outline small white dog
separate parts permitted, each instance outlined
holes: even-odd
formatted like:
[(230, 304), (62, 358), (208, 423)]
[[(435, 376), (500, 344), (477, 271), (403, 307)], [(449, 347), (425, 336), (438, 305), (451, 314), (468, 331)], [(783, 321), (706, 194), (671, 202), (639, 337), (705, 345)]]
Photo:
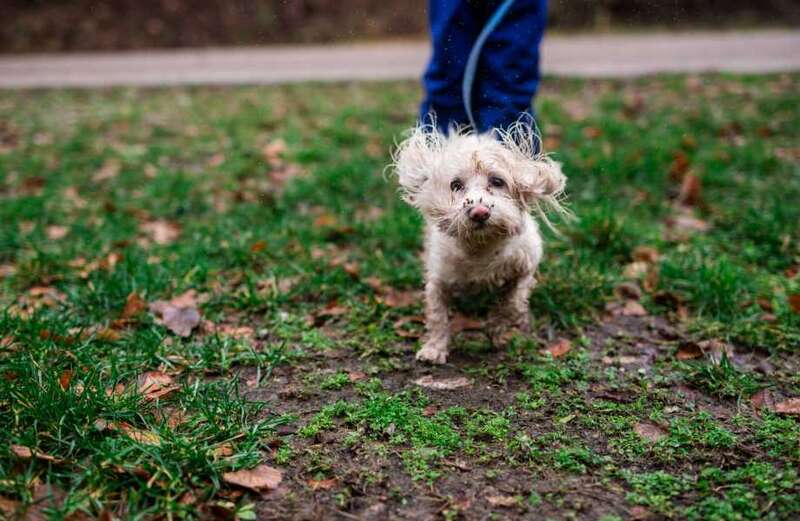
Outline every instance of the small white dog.
[(446, 136), (431, 126), (417, 126), (399, 146), (393, 157), (404, 201), (421, 211), (426, 223), (424, 260), (425, 264), (426, 338), (416, 359), (439, 364), (447, 361), (450, 336), (448, 304), (452, 297), (460, 293), (491, 289), (502, 295), (489, 314), (489, 335), (497, 341), (507, 329), (514, 327), (526, 332), (529, 325), (529, 295), (535, 284), (534, 275), (542, 256), (542, 240), (537, 222), (529, 214), (535, 209), (548, 225), (542, 205), (567, 213), (559, 202), (566, 181), (559, 164), (534, 151), (533, 140), (538, 139), (532, 127), (520, 122), (507, 130), (481, 134), (455, 130)]

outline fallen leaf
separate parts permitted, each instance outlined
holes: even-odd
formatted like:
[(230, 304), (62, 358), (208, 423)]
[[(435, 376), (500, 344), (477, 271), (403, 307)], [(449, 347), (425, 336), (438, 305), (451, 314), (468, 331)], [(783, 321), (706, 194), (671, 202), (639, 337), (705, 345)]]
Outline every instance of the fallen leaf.
[(348, 371), (348, 378), (350, 382), (354, 382), (362, 380), (366, 378), (367, 376), (364, 372), (358, 371)]
[(107, 159), (98, 171), (93, 175), (92, 180), (95, 182), (103, 181), (115, 178), (119, 173), (121, 166), (121, 162), (117, 159)]
[(12, 453), (16, 456), (23, 459), (30, 459), (34, 456), (30, 448), (26, 447), (20, 445), (12, 444), (10, 448)]
[(669, 172), (670, 178), (674, 181), (681, 181), (689, 168), (689, 162), (688, 158), (684, 152), (679, 151), (675, 153)]
[(625, 299), (638, 300), (642, 297), (642, 292), (639, 286), (634, 282), (623, 282), (617, 286), (614, 290), (615, 295), (621, 299)]
[(160, 371), (148, 371), (140, 375), (137, 379), (137, 391), (144, 396), (145, 400), (152, 401), (163, 397), (179, 389), (180, 385), (176, 384), (170, 376)]
[(553, 358), (559, 358), (563, 356), (569, 352), (572, 348), (571, 342), (567, 339), (559, 339), (540, 351), (540, 353), (544, 355), (549, 353)]
[(20, 507), (20, 502), (13, 500), (7, 498), (3, 496), (0, 496), (0, 513), (3, 513), (7, 519), (19, 519), (14, 515), (17, 514)]
[(799, 314), (800, 314), (800, 294), (793, 294), (788, 296), (788, 301), (793, 312)]
[(328, 213), (323, 213), (315, 218), (313, 222), (314, 226), (323, 228), (328, 227), (334, 227), (338, 225), (338, 220), (335, 215)]
[(632, 256), (635, 261), (640, 261), (650, 263), (654, 263), (658, 261), (660, 256), (659, 252), (654, 248), (646, 246), (638, 246), (632, 251)]
[(11, 452), (16, 456), (22, 459), (30, 459), (35, 458), (40, 460), (58, 463), (64, 462), (63, 460), (41, 452), (35, 452), (30, 448), (20, 445), (12, 444), (10, 447)]
[(791, 398), (782, 402), (774, 404), (774, 412), (779, 414), (792, 415), (800, 415), (800, 398)]
[(97, 430), (102, 431), (108, 430), (121, 432), (133, 440), (140, 443), (150, 445), (160, 445), (161, 439), (156, 433), (136, 428), (125, 422), (109, 422), (103, 419), (98, 419), (94, 421), (94, 426)]
[(701, 198), (701, 183), (698, 177), (691, 173), (687, 173), (683, 178), (678, 197), (678, 202), (687, 206), (693, 206), (699, 203)]
[(634, 262), (627, 264), (623, 270), (623, 277), (630, 279), (641, 279), (647, 274), (650, 267), (650, 263), (643, 261), (634, 261)]
[(64, 370), (61, 374), (59, 378), (59, 384), (61, 388), (65, 391), (69, 388), (70, 384), (73, 374), (73, 370)]
[(686, 360), (699, 358), (703, 356), (703, 352), (697, 344), (693, 343), (689, 343), (680, 346), (676, 354), (676, 358), (679, 360)]
[(52, 226), (47, 226), (45, 230), (47, 238), (53, 240), (59, 240), (65, 237), (69, 232), (69, 228), (65, 226), (55, 225), (50, 225)]
[(512, 507), (517, 505), (518, 501), (515, 497), (511, 496), (499, 495), (493, 495), (491, 496), (487, 496), (486, 499), (489, 504), (496, 507)]
[(621, 316), (646, 316), (647, 312), (643, 306), (637, 301), (633, 300), (626, 301), (621, 310)]
[(698, 347), (707, 355), (711, 362), (718, 365), (725, 355), (730, 360), (733, 356), (733, 348), (728, 344), (716, 339), (712, 339), (698, 342)]
[(0, 278), (7, 278), (13, 276), (17, 270), (16, 266), (8, 264), (2, 264), (0, 267)]
[(761, 410), (765, 409), (769, 411), (774, 411), (775, 405), (771, 392), (767, 389), (762, 389), (751, 396), (750, 401), (753, 408), (756, 414), (760, 415)]
[(399, 308), (408, 307), (421, 302), (421, 292), (414, 290), (397, 290), (390, 288), (386, 293), (376, 298), (376, 300), (386, 306), (394, 308)]
[(689, 214), (680, 214), (666, 218), (666, 224), (669, 232), (666, 238), (673, 240), (684, 240), (688, 233), (697, 232), (702, 233), (710, 230), (711, 225), (705, 221)]
[(424, 317), (421, 315), (411, 315), (402, 317), (394, 322), (393, 327), (396, 334), (403, 338), (419, 338), (422, 334), (421, 328), (411, 328), (405, 327), (409, 324), (424, 324)]
[(224, 482), (259, 492), (276, 488), (282, 480), (282, 471), (262, 464), (254, 468), (225, 473), (223, 475)]
[(329, 490), (336, 486), (338, 480), (334, 479), (330, 479), (318, 480), (311, 479), (307, 481), (309, 486), (313, 491), (320, 490)]
[(452, 390), (470, 386), (471, 382), (467, 377), (458, 377), (441, 379), (437, 380), (431, 375), (427, 375), (415, 380), (414, 384), (423, 387), (436, 390)]
[(279, 165), (282, 161), (282, 156), (285, 152), (287, 147), (285, 141), (282, 139), (277, 139), (263, 146), (262, 151), (262, 155), (267, 163), (273, 166)]
[(155, 243), (161, 245), (166, 245), (172, 243), (180, 236), (181, 230), (180, 226), (165, 220), (156, 220), (153, 221), (142, 223), (139, 228), (143, 233), (148, 234)]
[(665, 437), (667, 432), (659, 426), (651, 423), (641, 422), (634, 425), (634, 431), (642, 438), (651, 442), (656, 442)]
[(134, 290), (126, 297), (126, 303), (120, 316), (123, 319), (132, 319), (144, 312), (147, 308), (147, 304)]
[(200, 324), (200, 314), (196, 307), (197, 304), (194, 290), (190, 290), (169, 301), (159, 300), (154, 302), (149, 305), (149, 310), (156, 317), (156, 322), (163, 325), (176, 334), (183, 337), (187, 337), (191, 335), (192, 330)]

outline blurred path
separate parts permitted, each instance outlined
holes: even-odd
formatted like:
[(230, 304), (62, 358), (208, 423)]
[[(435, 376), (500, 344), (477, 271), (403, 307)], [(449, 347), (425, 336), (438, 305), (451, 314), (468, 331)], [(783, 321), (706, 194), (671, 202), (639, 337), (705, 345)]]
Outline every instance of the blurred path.
[[(167, 50), (138, 52), (23, 55), (0, 55), (0, 88), (39, 87), (77, 87), (258, 84), (310, 81), (417, 79), (422, 71), (429, 52), (426, 42), (368, 44)], [(543, 69), (546, 74), (591, 77), (634, 76), (663, 72), (692, 72), (723, 71), (757, 73), (800, 70), (800, 30), (771, 30), (765, 31), (579, 35), (556, 35), (545, 39), (543, 54)]]

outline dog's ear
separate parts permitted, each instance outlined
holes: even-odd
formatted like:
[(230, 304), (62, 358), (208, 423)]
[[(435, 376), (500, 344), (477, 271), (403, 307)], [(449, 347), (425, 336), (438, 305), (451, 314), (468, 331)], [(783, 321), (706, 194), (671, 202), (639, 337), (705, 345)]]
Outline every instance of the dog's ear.
[(426, 125), (419, 125), (411, 130), (408, 135), (399, 145), (393, 155), (394, 169), (398, 177), (403, 200), (416, 208), (420, 207), (420, 195), (426, 182), (430, 179), (439, 160), (444, 136), (434, 127)]
[(541, 157), (536, 159), (525, 159), (517, 172), (516, 177), (519, 194), (523, 202), (528, 206), (535, 205), (539, 200), (551, 205), (562, 196), (566, 183), (566, 177), (563, 173), (560, 164), (546, 157)]

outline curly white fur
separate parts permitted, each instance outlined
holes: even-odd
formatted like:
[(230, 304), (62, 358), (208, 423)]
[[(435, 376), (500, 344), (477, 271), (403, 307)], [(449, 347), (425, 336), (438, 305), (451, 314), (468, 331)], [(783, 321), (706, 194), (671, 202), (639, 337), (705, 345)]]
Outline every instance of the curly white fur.
[(509, 326), (527, 330), (529, 319), (528, 297), (535, 283), (534, 276), (542, 256), (542, 240), (537, 223), (530, 214), (534, 210), (549, 225), (544, 213), (545, 207), (569, 215), (561, 203), (566, 180), (559, 163), (533, 150), (535, 131), (522, 121), (507, 130), (480, 134), (454, 128), (447, 136), (430, 126), (416, 126), (398, 147), (393, 157), (403, 199), (421, 212), (426, 221), (425, 252), (426, 339), (416, 359), (443, 364), (447, 359), (450, 337), (448, 302), (454, 293), (485, 288), (497, 288), (503, 296), (490, 315), (491, 333), (496, 339)]

